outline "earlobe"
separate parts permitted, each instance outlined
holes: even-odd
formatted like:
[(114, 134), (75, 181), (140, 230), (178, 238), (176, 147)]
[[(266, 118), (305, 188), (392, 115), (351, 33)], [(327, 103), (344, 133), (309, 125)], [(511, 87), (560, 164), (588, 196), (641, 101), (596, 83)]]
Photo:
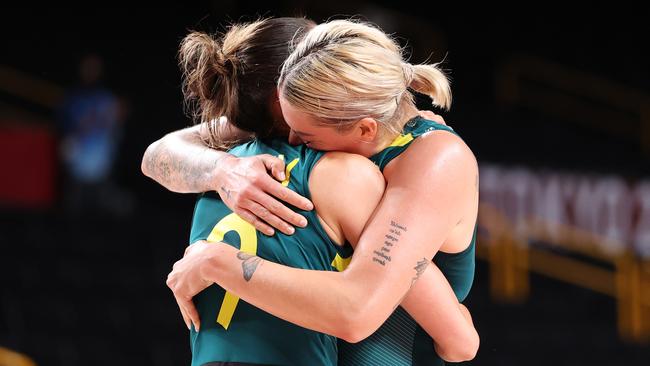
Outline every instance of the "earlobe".
[(362, 141), (366, 142), (370, 142), (374, 141), (378, 133), (378, 124), (376, 120), (369, 117), (361, 119), (358, 123), (359, 133), (359, 137)]

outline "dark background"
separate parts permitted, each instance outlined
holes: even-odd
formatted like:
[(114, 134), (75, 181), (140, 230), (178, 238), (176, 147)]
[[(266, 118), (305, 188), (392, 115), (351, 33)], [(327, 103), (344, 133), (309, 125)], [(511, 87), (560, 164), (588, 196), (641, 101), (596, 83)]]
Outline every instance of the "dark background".
[[(649, 176), (649, 157), (633, 139), (617, 137), (584, 123), (573, 124), (547, 116), (540, 110), (513, 110), (496, 101), (495, 86), (499, 68), (511, 57), (522, 54), (537, 57), (597, 76), (642, 93), (650, 93), (647, 14), (622, 2), (574, 5), (539, 2), (510, 7), (453, 6), (428, 2), (432, 10), (425, 10), (425, 3), (381, 1), (365, 2), (350, 0), (307, 5), (294, 1), (258, 2), (221, 1), (151, 6), (110, 6), (106, 4), (3, 6), (0, 23), (3, 64), (64, 87), (75, 85), (79, 58), (87, 51), (97, 52), (105, 59), (106, 85), (129, 102), (129, 111), (115, 171), (117, 182), (136, 197), (136, 211), (128, 220), (90, 216), (72, 223), (59, 215), (58, 206), (37, 210), (4, 205), (0, 211), (1, 281), (0, 345), (23, 352), (42, 365), (113, 364), (181, 365), (189, 363), (188, 339), (171, 294), (164, 283), (167, 274), (186, 246), (194, 195), (173, 194), (140, 174), (141, 155), (149, 144), (169, 132), (190, 125), (191, 121), (183, 114), (179, 74), (175, 57), (179, 41), (191, 29), (218, 31), (228, 22), (266, 16), (304, 15), (318, 22), (341, 16), (358, 16), (377, 23), (409, 43), (413, 62), (441, 61), (452, 77), (453, 108), (443, 116), (462, 136), (482, 163), (521, 164), (534, 168), (549, 167), (564, 171), (615, 174), (634, 180)], [(531, 297), (520, 305), (499, 304), (490, 297), (485, 263), (479, 261), (474, 289), (467, 302), (483, 341), (475, 365), (642, 365), (650, 359), (649, 347), (620, 341), (616, 327), (616, 304), (614, 299), (533, 274)], [(54, 125), (53, 111), (3, 92), (1, 101), (28, 110), (37, 118), (23, 120), (27, 124)]]

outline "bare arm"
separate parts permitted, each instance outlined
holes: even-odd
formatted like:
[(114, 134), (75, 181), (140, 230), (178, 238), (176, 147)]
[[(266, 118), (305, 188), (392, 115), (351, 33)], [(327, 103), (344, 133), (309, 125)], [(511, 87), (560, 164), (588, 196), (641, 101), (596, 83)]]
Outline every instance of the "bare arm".
[[(224, 152), (209, 148), (205, 143), (200, 124), (188, 128), (170, 133), (150, 145), (144, 153), (141, 168), (143, 173), (171, 191), (182, 193), (196, 193), (210, 191), (216, 191), (227, 206), (244, 219), (255, 226), (257, 230), (272, 236), (275, 228), (286, 234), (294, 233), (293, 226), (304, 227), (307, 223), (304, 217), (287, 208), (282, 201), (305, 210), (311, 210), (313, 206), (310, 201), (285, 187), (279, 181), (283, 180), (285, 166), (283, 160), (267, 155), (239, 158)], [(233, 134), (241, 133), (229, 128)]]
[[(282, 318), (308, 328), (321, 330), (348, 340), (357, 340), (365, 338), (377, 329), (400, 302), (411, 286), (421, 275), (435, 253), (461, 218), (466, 201), (474, 199), (475, 162), (472, 155), (460, 147), (456, 137), (446, 133), (438, 135), (430, 145), (418, 140), (407, 150), (389, 182), (381, 202), (360, 239), (349, 267), (342, 273), (308, 271), (284, 267), (277, 264), (263, 261), (251, 281), (245, 281), (226, 262), (235, 260), (236, 254), (223, 246), (215, 246), (215, 255), (208, 255), (202, 269), (203, 277), (235, 293), (241, 294), (243, 299)], [(420, 167), (416, 175), (409, 167)], [(300, 314), (302, 309), (310, 309), (309, 314)], [(426, 217), (426, 225), (421, 221)]]
[[(350, 341), (357, 341), (366, 337), (377, 329), (401, 301), (406, 293), (422, 274), (440, 245), (460, 220), (468, 195), (474, 200), (475, 161), (468, 149), (463, 149), (453, 135), (445, 134), (428, 143), (413, 143), (393, 175), (380, 204), (362, 235), (350, 265), (346, 271), (339, 273), (295, 269), (258, 259), (238, 258), (238, 251), (231, 246), (215, 244), (197, 246), (195, 251), (177, 263), (168, 280), (168, 285), (181, 300), (191, 304), (191, 297), (200, 291), (206, 283), (215, 282), (261, 309), (299, 325), (331, 334)], [(198, 281), (176, 276), (189, 266), (198, 267)], [(409, 170), (410, 166), (422, 167), (416, 174)], [(423, 217), (427, 217), (427, 225), (422, 225)]]
[(478, 350), (480, 339), (471, 319), (470, 313), (463, 305), (459, 303), (451, 287), (440, 270), (432, 262), (425, 271), (400, 304), (433, 339), (436, 353), (447, 362), (460, 362), (470, 360), (474, 358)]
[[(171, 191), (179, 193), (199, 193), (217, 189), (220, 160), (232, 156), (224, 152), (210, 148), (205, 144), (200, 124), (170, 133), (149, 145), (144, 154), (141, 165), (142, 173)], [(251, 136), (231, 125), (226, 121), (218, 121), (229, 132), (225, 136), (244, 139)], [(420, 115), (445, 125), (443, 117), (430, 111), (419, 111)], [(284, 165), (279, 165), (273, 173), (280, 180), (284, 179), (278, 175), (284, 170)]]
[[(365, 158), (344, 154), (339, 160), (337, 153), (330, 153), (313, 170), (309, 184), (314, 204), (320, 216), (327, 224), (326, 226), (342, 232), (344, 238), (355, 248), (369, 219), (378, 205), (385, 189), (384, 178), (376, 167)], [(450, 285), (435, 264), (420, 267), (424, 272), (400, 304), (423, 328), (434, 340), (437, 353), (448, 362), (460, 362), (474, 358), (479, 342), (479, 337), (471, 321), (464, 316), (470, 314), (458, 301)], [(355, 164), (350, 164), (354, 158), (361, 159)]]
[(230, 157), (228, 153), (209, 148), (203, 142), (200, 132), (201, 125), (197, 125), (170, 133), (150, 145), (146, 150), (143, 157), (141, 167), (143, 173), (171, 191), (179, 193), (197, 193), (215, 190), (218, 170), (220, 160)]

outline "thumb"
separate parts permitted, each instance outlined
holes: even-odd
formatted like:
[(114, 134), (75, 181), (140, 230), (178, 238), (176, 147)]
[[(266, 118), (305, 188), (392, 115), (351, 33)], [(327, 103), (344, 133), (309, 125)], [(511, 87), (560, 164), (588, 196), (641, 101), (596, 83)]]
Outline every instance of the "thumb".
[(271, 171), (271, 173), (276, 180), (281, 181), (285, 180), (286, 176), (285, 175), (285, 164), (284, 160), (270, 155), (261, 155), (260, 157), (266, 168), (266, 169)]

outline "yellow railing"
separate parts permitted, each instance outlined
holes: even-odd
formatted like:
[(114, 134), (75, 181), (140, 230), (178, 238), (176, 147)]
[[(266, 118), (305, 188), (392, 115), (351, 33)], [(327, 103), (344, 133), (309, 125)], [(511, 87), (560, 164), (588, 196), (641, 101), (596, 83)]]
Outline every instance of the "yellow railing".
[[(488, 262), (491, 293), (495, 300), (502, 302), (520, 303), (526, 300), (531, 290), (530, 286), (529, 273), (534, 272), (613, 297), (617, 302), (617, 316), (619, 333), (623, 339), (636, 342), (650, 342), (650, 262), (637, 257), (630, 250), (615, 254), (607, 253), (601, 250), (603, 238), (571, 227), (560, 227), (561, 241), (547, 241), (540, 220), (530, 219), (527, 226), (529, 230), (525, 233), (516, 233), (513, 224), (503, 213), (486, 203), (481, 203), (479, 211), (479, 224), (484, 234), (478, 236), (477, 256)], [(553, 250), (553, 245), (575, 254), (596, 260), (609, 265), (600, 265), (592, 261), (579, 259), (574, 256), (560, 254)], [(549, 243), (546, 247), (528, 245), (529, 239)]]

